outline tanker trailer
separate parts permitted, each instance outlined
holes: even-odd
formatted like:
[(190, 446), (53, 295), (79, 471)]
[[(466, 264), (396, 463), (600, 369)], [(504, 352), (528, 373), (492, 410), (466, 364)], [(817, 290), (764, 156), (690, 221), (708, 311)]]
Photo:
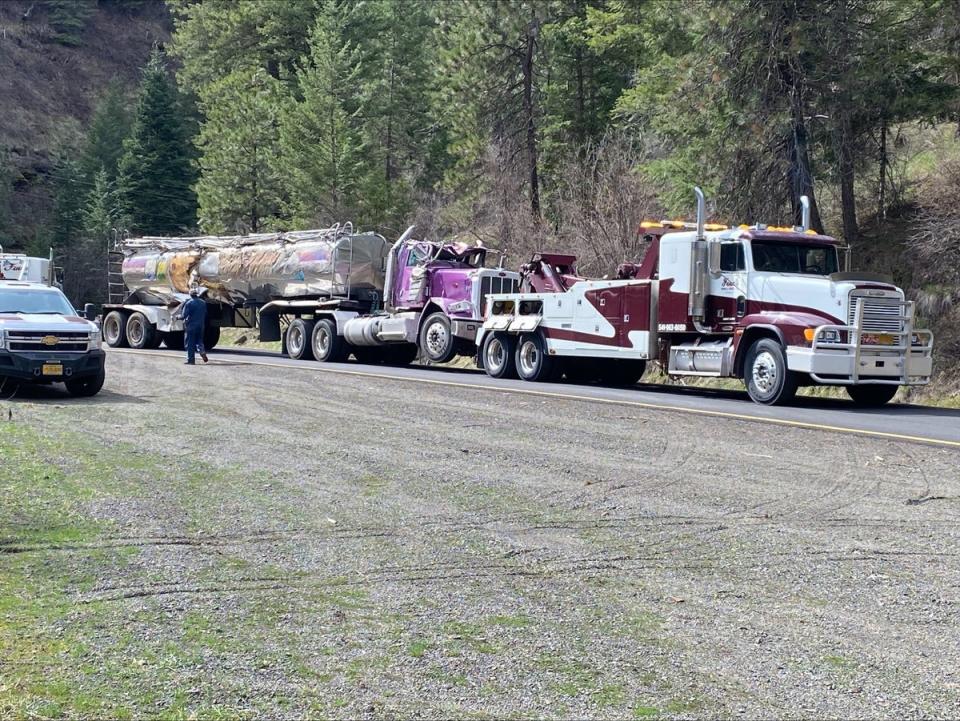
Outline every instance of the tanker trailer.
[(110, 282), (111, 302), (104, 306), (104, 338), (111, 347), (156, 348), (162, 343), (171, 348), (183, 348), (183, 326), (176, 313), (193, 288), (200, 288), (208, 305), (208, 325), (204, 340), (208, 348), (216, 346), (221, 327), (259, 328), (261, 341), (281, 340), (281, 325), (325, 309), (354, 316), (377, 309), (381, 301), (384, 284), (384, 268), (388, 247), (384, 238), (374, 233), (354, 233), (351, 224), (326, 229), (227, 237), (213, 236), (178, 238), (147, 237), (123, 240), (117, 245)]

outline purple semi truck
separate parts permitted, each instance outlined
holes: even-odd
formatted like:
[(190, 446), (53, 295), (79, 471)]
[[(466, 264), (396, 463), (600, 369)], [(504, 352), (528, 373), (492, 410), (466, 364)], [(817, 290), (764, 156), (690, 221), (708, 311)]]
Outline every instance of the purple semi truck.
[(229, 237), (128, 239), (119, 247), (119, 277), (111, 286), (123, 288), (104, 308), (104, 336), (109, 346), (156, 347), (163, 343), (172, 348), (182, 347), (183, 329), (176, 312), (192, 288), (202, 288), (208, 305), (208, 345), (215, 344), (221, 327), (257, 328), (261, 341), (283, 341), (284, 352), (293, 358), (340, 362), (352, 354), (361, 362), (407, 364), (420, 355), (422, 362), (444, 363), (459, 355), (476, 355), (475, 340), (488, 294), (514, 292), (519, 286), (519, 273), (496, 267), (486, 267), (490, 250), (480, 245), (414, 240), (412, 225), (391, 247), (380, 234), (355, 233), (349, 224), (328, 229)]

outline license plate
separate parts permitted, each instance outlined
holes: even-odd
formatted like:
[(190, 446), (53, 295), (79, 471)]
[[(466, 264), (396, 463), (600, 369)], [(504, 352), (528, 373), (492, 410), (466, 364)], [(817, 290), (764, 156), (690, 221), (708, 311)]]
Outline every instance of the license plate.
[(862, 343), (866, 345), (895, 345), (895, 336), (888, 334), (866, 334), (862, 336)]
[(42, 375), (47, 376), (63, 376), (63, 366), (59, 363), (44, 363), (42, 366)]

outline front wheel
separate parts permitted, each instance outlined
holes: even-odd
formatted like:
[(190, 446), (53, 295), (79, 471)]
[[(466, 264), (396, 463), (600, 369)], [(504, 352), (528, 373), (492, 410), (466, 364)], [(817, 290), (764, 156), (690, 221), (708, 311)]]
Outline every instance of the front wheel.
[(431, 314), (424, 322), (420, 334), (420, 347), (427, 359), (434, 363), (447, 363), (456, 355), (457, 347), (456, 340), (453, 335), (450, 319), (442, 311)]
[(119, 311), (112, 311), (106, 315), (103, 321), (102, 330), (104, 339), (111, 348), (126, 347), (127, 343), (127, 316)]
[(846, 392), (856, 405), (862, 407), (880, 407), (892, 400), (900, 387), (897, 385), (891, 385), (867, 384), (865, 385), (854, 385), (846, 387)]
[(97, 394), (103, 387), (105, 380), (105, 372), (102, 368), (97, 374), (80, 378), (65, 381), (65, 385), (68, 392), (75, 397), (91, 397)]
[(555, 359), (547, 353), (546, 342), (540, 332), (521, 335), (515, 353), (515, 362), (519, 377), (524, 380), (538, 382), (549, 381), (553, 379), (556, 366)]
[(485, 371), (490, 376), (496, 378), (517, 378), (517, 373), (515, 353), (516, 349), (516, 337), (506, 333), (497, 332), (488, 334), (483, 343), (481, 352)]
[(314, 324), (311, 336), (311, 347), (314, 359), (323, 362), (342, 362), (349, 356), (350, 348), (342, 336), (338, 335), (334, 322), (329, 319), (321, 319)]
[(782, 405), (788, 403), (795, 397), (799, 382), (797, 374), (788, 370), (785, 351), (780, 343), (770, 338), (760, 338), (749, 349), (744, 367), (744, 380), (750, 398), (757, 403), (767, 405)]

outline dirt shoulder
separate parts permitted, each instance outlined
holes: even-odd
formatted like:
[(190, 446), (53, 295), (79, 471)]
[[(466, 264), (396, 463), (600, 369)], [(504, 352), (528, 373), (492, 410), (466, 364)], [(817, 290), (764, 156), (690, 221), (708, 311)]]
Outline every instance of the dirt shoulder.
[(185, 368), (177, 359), (111, 354), (107, 389), (90, 403), (43, 390), (0, 407), (0, 712), (8, 716), (537, 717), (956, 717), (960, 712), (960, 637), (958, 633), (960, 454), (942, 449), (632, 408), (295, 370), (218, 364)]

